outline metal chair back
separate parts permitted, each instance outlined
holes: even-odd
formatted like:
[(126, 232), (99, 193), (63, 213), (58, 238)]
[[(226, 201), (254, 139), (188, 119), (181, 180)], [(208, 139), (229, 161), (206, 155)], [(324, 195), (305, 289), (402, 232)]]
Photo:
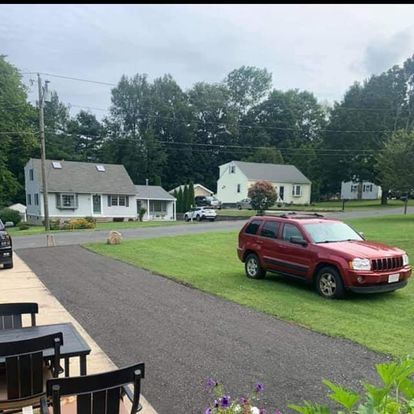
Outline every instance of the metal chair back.
[(38, 303), (7, 303), (5, 304), (0, 304), (0, 330), (6, 329), (17, 328), (22, 328), (22, 314), (31, 314), (31, 326), (36, 326), (36, 315), (38, 312)]

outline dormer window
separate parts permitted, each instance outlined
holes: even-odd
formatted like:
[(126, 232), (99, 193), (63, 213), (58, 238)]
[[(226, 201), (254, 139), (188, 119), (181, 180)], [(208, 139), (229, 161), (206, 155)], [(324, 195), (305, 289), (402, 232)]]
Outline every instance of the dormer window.
[(30, 169), (29, 171), (29, 175), (30, 181), (33, 181), (34, 179), (34, 174), (33, 169)]
[(101, 172), (105, 172), (105, 168), (104, 165), (96, 165), (96, 169)]
[(235, 173), (235, 165), (230, 165), (230, 173), (233, 174)]
[(52, 161), (52, 165), (54, 169), (62, 169), (62, 166), (60, 162), (58, 161)]

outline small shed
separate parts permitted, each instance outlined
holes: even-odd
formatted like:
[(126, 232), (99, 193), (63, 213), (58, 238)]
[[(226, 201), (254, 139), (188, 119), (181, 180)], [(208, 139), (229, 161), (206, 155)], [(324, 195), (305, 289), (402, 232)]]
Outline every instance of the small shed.
[(19, 212), (20, 215), (22, 219), (22, 221), (27, 221), (27, 213), (26, 215), (27, 208), (26, 206), (20, 203), (16, 203), (8, 207), (8, 208), (16, 211)]

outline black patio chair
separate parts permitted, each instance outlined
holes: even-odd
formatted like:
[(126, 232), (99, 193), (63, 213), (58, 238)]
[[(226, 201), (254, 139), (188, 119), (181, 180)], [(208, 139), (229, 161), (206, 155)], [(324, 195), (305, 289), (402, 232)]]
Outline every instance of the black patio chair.
[[(59, 364), (60, 358), (60, 349), (63, 344), (63, 336), (61, 332), (25, 340), (2, 343), (0, 343), (0, 357), (5, 360), (0, 371), (0, 412), (8, 413), (17, 412), (21, 412), (22, 408), (26, 406), (40, 406), (41, 397), (45, 395), (46, 389), (46, 381), (53, 377), (57, 377), (62, 370)], [(44, 356), (44, 351), (49, 349), (54, 349), (54, 355), (51, 359), (50, 366), (46, 364)]]
[(38, 303), (4, 303), (0, 305), (0, 330), (14, 328), (22, 328), (22, 314), (31, 314), (31, 326), (36, 326), (36, 315), (38, 312)]
[[(140, 403), (141, 385), (141, 379), (143, 379), (145, 374), (145, 363), (139, 363), (134, 365), (113, 371), (91, 375), (65, 378), (53, 379), (47, 381), (46, 393), (46, 398), (42, 398), (41, 409), (41, 414), (113, 414), (127, 414), (128, 412), (123, 400), (126, 394), (132, 405), (130, 413), (135, 414), (143, 408)], [(129, 387), (128, 384), (133, 384), (133, 393)], [(76, 396), (76, 401), (69, 398), (71, 396)], [(49, 411), (51, 407), (53, 411)]]

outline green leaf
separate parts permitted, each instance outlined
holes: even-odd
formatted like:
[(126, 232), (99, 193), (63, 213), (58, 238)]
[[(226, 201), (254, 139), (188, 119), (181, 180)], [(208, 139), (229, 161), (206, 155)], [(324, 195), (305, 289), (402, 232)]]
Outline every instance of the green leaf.
[(295, 405), (288, 405), (288, 408), (290, 408), (302, 414), (329, 414), (331, 413), (329, 407), (317, 403), (313, 403), (306, 401), (304, 401), (304, 405), (303, 406)]
[(332, 381), (326, 380), (321, 381), (333, 392), (329, 394), (329, 398), (337, 402), (349, 411), (353, 410), (352, 409), (359, 400), (360, 396), (355, 392), (336, 385), (331, 382)]

